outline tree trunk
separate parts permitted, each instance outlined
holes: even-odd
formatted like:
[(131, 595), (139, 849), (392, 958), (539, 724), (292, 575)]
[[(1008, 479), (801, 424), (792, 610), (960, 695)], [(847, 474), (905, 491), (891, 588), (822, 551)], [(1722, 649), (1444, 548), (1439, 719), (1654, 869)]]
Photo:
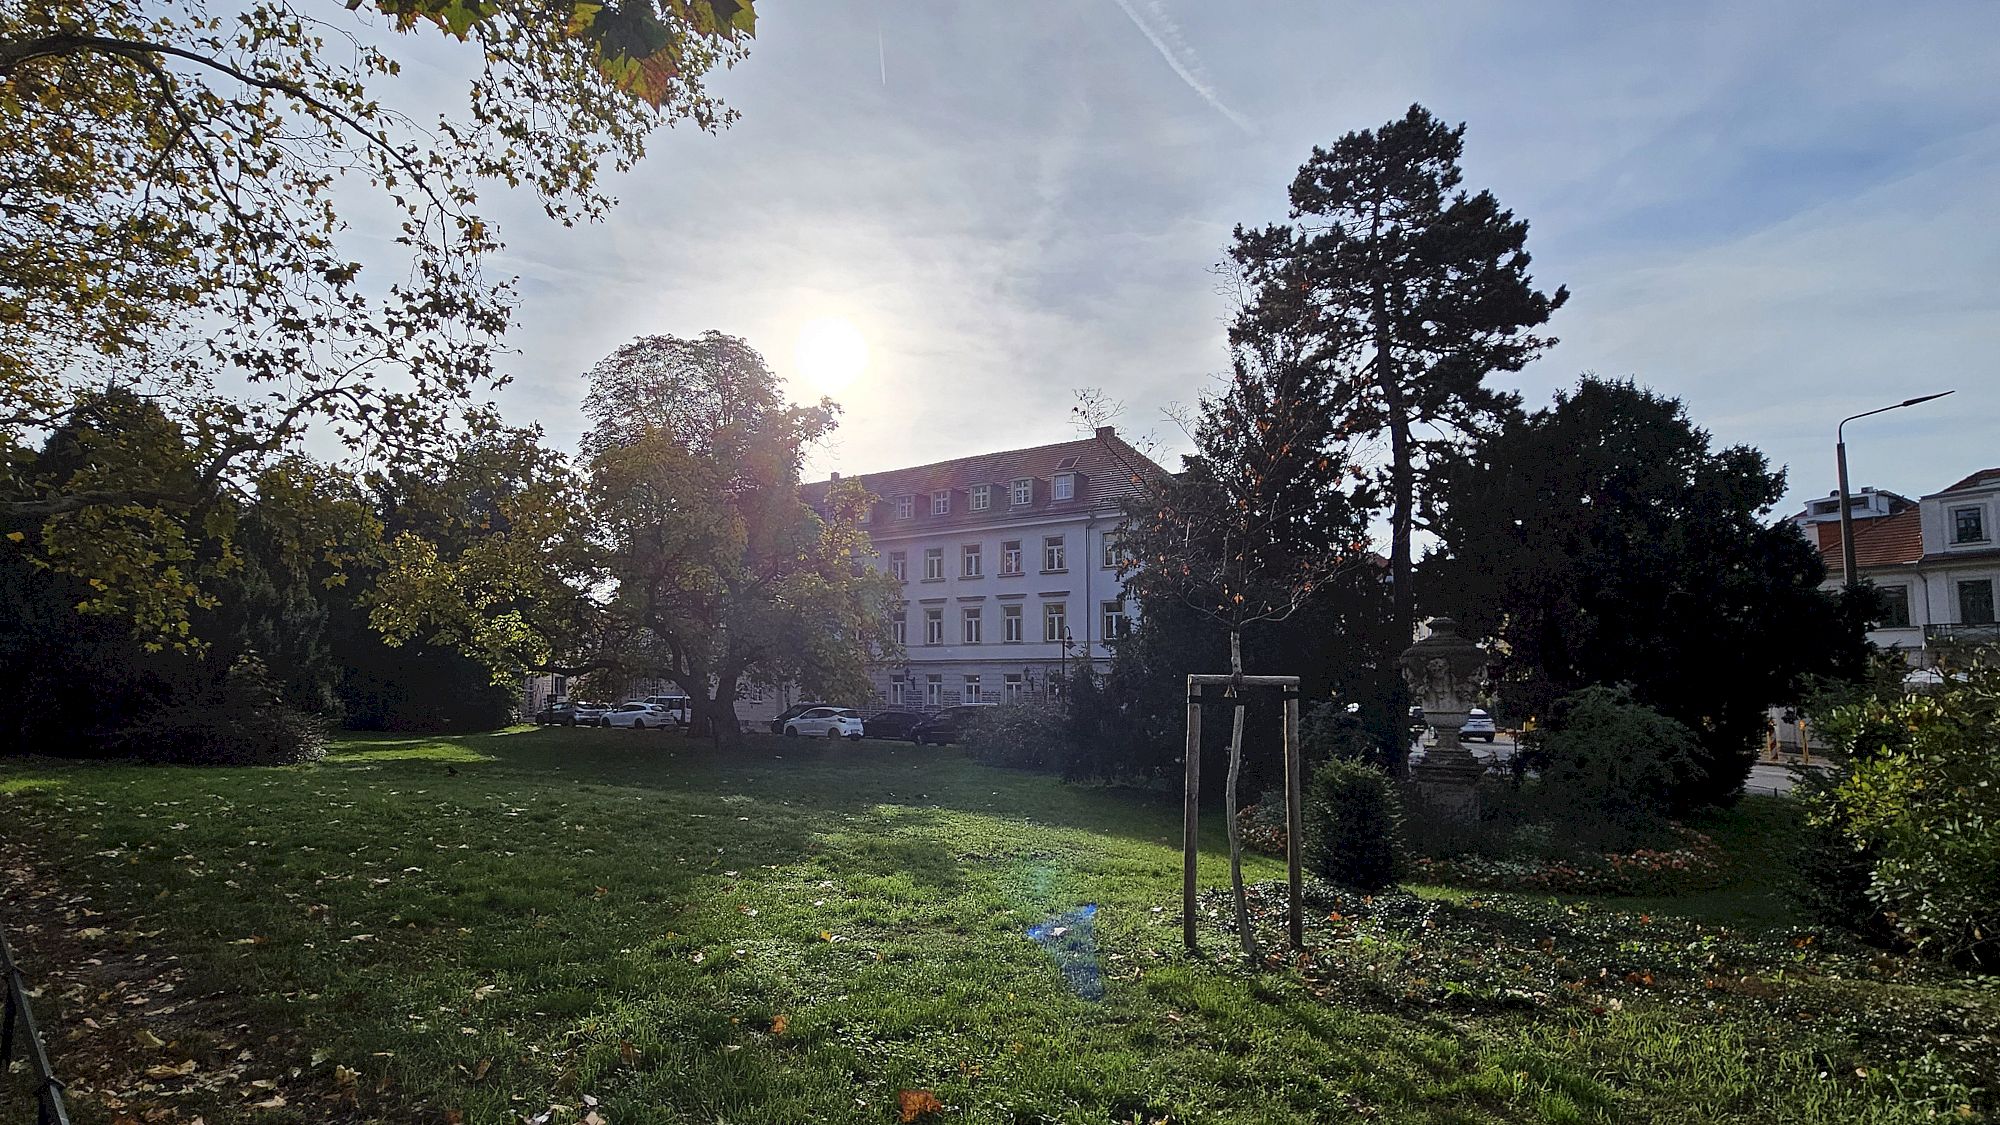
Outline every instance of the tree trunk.
[[(1238, 790), (1245, 725), (1245, 708), (1240, 689), (1232, 687), (1229, 693), (1234, 699), (1233, 724), (1226, 789), (1226, 824), (1230, 855), (1233, 900), (1236, 923), (1244, 952), (1254, 963), (1258, 958), (1258, 950), (1249, 920), (1241, 863), (1242, 849), (1239, 822), (1239, 795)], [(1239, 629), (1232, 629), (1230, 635), (1231, 673), (1239, 676), (1243, 673)]]
[[(1405, 399), (1393, 357), (1393, 339), (1388, 315), (1386, 283), (1378, 279), (1374, 296), (1375, 376), (1391, 438), (1391, 521), (1392, 637), (1397, 648), (1392, 658), (1414, 638), (1414, 590), (1412, 552), (1415, 483), (1410, 426)], [(1407, 724), (1407, 695), (1399, 686), (1390, 692), (1393, 726), (1399, 732), (1389, 752), (1391, 772), (1399, 776), (1406, 774), (1409, 754), (1408, 738), (1402, 733)]]
[(743, 743), (742, 727), (734, 711), (738, 682), (736, 674), (732, 673), (718, 678), (715, 691), (713, 704), (715, 719), (712, 730), (715, 743), (718, 747), (740, 747)]

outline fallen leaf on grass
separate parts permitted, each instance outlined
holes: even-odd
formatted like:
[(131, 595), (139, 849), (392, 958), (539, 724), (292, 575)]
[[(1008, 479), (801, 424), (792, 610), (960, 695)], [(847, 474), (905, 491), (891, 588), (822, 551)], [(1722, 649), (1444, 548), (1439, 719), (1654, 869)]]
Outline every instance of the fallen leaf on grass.
[(147, 1068), (146, 1073), (149, 1078), (162, 1079), (185, 1076), (194, 1073), (197, 1063), (190, 1059), (177, 1066), (157, 1065)]
[(907, 1125), (921, 1116), (942, 1111), (945, 1107), (932, 1091), (926, 1090), (902, 1090), (898, 1092), (899, 1122)]
[(775, 1015), (771, 1023), (770, 1031), (773, 1036), (782, 1036), (787, 1033), (789, 1025), (788, 1015), (782, 1014)]
[(630, 1040), (621, 1041), (619, 1050), (621, 1060), (627, 1067), (637, 1067), (640, 1057), (640, 1052)]

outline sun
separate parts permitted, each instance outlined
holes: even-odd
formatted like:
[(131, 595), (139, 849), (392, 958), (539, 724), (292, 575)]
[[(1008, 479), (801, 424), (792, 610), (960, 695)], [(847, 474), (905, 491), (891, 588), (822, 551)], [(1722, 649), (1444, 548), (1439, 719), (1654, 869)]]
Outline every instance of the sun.
[(820, 393), (835, 394), (847, 388), (866, 368), (869, 356), (866, 339), (853, 321), (841, 316), (826, 316), (807, 321), (800, 329), (795, 345), (795, 368), (802, 380)]

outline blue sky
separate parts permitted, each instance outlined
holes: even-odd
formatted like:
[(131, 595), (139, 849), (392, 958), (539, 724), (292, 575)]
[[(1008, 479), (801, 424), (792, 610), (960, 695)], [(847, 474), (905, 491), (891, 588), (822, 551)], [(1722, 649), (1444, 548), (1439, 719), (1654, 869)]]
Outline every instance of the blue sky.
[(574, 445), (583, 370), (635, 334), (719, 329), (746, 337), (788, 376), (799, 326), (818, 316), (848, 317), (869, 340), (870, 368), (842, 393), (844, 425), (810, 470), (860, 472), (1069, 437), (1073, 389), (1100, 386), (1125, 404), (1120, 430), (1180, 445), (1162, 409), (1192, 400), (1223, 365), (1224, 302), (1213, 273), (1233, 226), (1282, 219), (1286, 183), (1311, 146), (1394, 117), (1415, 100), (1468, 127), (1465, 175), (1529, 221), (1537, 281), (1575, 294), (1550, 328), (1562, 343), (1510, 382), (1535, 405), (1585, 371), (1629, 377), (1682, 399), (1721, 442), (1749, 442), (1792, 469), (1793, 499), (1832, 488), (1832, 430), (1839, 417), (1927, 390), (1957, 388), (1952, 400), (1859, 423), (1849, 435), (1854, 481), (1920, 495), (2000, 460), (2000, 312), (2000, 7), (1989, 4), (1197, 4), (1187, 0), (760, 2), (759, 34), (749, 59), (714, 85), (744, 117), (722, 135), (662, 131), (640, 167), (613, 183), (621, 206), (597, 227), (564, 231), (512, 201), (499, 214), (523, 298), (505, 410)]

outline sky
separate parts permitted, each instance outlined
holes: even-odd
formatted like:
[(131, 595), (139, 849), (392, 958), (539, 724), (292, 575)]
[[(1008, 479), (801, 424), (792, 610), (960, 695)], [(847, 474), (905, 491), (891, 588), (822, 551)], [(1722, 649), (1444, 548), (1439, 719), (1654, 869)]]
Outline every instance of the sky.
[(1286, 184), (1312, 147), (1399, 116), (1414, 101), (1467, 128), (1464, 175), (1529, 222), (1536, 283), (1574, 294), (1547, 329), (1561, 341), (1522, 373), (1498, 378), (1536, 407), (1584, 372), (1630, 378), (1680, 399), (1719, 443), (1751, 443), (1792, 472), (1787, 510), (1833, 488), (1833, 432), (1840, 417), (1937, 389), (1953, 398), (1853, 424), (1848, 433), (1852, 481), (1920, 496), (2000, 461), (2000, 221), (2000, 6), (1984, 3), (1476, 4), (1195, 3), (1190, 0), (759, 0), (758, 35), (747, 59), (712, 85), (743, 117), (720, 135), (683, 128), (657, 134), (642, 165), (610, 183), (621, 204), (603, 224), (578, 230), (551, 225), (525, 200), (504, 201), (497, 215), (522, 298), (502, 409), (575, 447), (583, 371), (635, 335), (719, 330), (747, 338), (805, 401), (821, 394), (793, 354), (803, 326), (845, 317), (867, 342), (868, 366), (835, 396), (845, 407), (838, 435), (810, 459), (808, 474), (859, 473), (1075, 437), (1074, 390), (1097, 386), (1123, 405), (1121, 433), (1155, 437), (1168, 461), (1187, 443), (1164, 412), (1194, 400), (1224, 366), (1226, 303), (1214, 271), (1235, 225), (1283, 220)]

